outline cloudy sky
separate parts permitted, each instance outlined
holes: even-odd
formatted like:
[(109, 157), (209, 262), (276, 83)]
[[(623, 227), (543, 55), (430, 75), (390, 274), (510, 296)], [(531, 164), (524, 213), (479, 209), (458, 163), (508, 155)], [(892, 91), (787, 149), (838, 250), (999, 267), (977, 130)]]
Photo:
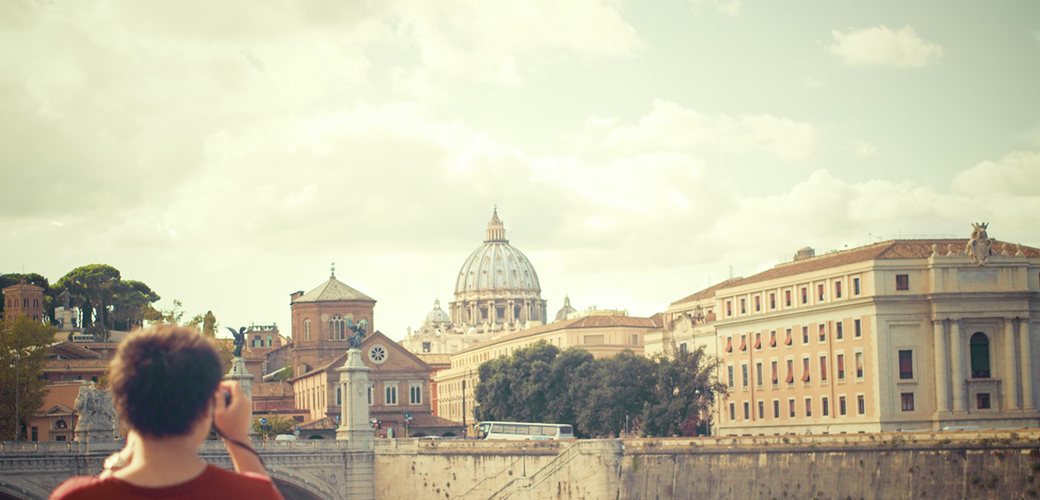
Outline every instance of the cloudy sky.
[(449, 302), (462, 260), (479, 245), (496, 203), (510, 239), (535, 265), (552, 312), (568, 293), (576, 307), (622, 308), (643, 316), (732, 273), (746, 276), (788, 259), (803, 245), (826, 251), (898, 236), (969, 235), (971, 221), (991, 221), (990, 236), (1037, 247), (1040, 241), (1040, 2), (675, 0), (387, 1), (8, 1), (0, 5), (0, 272), (36, 271), (54, 280), (83, 263), (108, 263), (155, 288), (164, 307), (180, 298), (189, 314), (213, 310), (223, 325), (277, 322), (288, 335), (290, 293), (322, 284), (335, 260), (337, 277), (377, 299), (375, 325), (394, 339), (420, 324), (436, 297)]

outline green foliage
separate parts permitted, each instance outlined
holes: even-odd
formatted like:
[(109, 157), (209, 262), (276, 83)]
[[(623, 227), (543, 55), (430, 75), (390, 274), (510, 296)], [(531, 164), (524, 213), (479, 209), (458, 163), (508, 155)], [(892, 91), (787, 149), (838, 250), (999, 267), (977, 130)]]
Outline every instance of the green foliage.
[[(10, 322), (0, 321), (0, 401), (4, 402), (0, 407), (0, 439), (6, 440), (15, 437), (15, 420), (25, 425), (42, 404), (47, 391), (46, 382), (42, 377), (44, 367), (56, 329), (21, 315)], [(19, 440), (26, 437), (19, 424)], [(16, 397), (18, 401), (17, 418), (15, 405)]]
[(144, 320), (154, 320), (157, 314), (152, 304), (161, 298), (143, 282), (132, 280), (123, 280), (119, 270), (107, 264), (91, 264), (74, 269), (58, 280), (53, 289), (52, 297), (56, 297), (63, 291), (68, 291), (70, 298), (70, 307), (79, 307), (83, 313), (82, 325), (85, 332), (93, 334), (101, 340), (106, 342), (109, 329), (131, 330), (142, 325)]
[(286, 364), (285, 369), (279, 372), (273, 377), (272, 376), (272, 381), (277, 382), (285, 382), (293, 378), (293, 369), (291, 364)]
[[(253, 429), (261, 439), (266, 439), (271, 438), (279, 434), (291, 434), (296, 424), (291, 418), (284, 417), (277, 415), (270, 415), (265, 417), (255, 417), (252, 424)], [(267, 423), (266, 427), (261, 424), (261, 418), (267, 418)]]
[(649, 359), (627, 351), (610, 358), (596, 359), (584, 349), (570, 348), (561, 352), (555, 346), (540, 342), (507, 356), (491, 360), (478, 367), (479, 382), (476, 388), (477, 420), (494, 420), (569, 423), (574, 426), (576, 434), (583, 437), (617, 436), (624, 432), (627, 420), (630, 430), (653, 436), (693, 435), (702, 423), (699, 418), (725, 387), (714, 378), (715, 363), (701, 350), (682, 354), (674, 359)]

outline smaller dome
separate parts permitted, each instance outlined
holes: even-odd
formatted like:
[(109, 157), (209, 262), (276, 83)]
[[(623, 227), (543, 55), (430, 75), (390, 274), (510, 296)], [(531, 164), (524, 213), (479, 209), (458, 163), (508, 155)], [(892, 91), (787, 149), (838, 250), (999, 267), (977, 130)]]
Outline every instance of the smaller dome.
[(568, 319), (568, 315), (571, 313), (578, 312), (571, 305), (569, 298), (569, 296), (565, 296), (564, 305), (557, 313), (555, 317), (555, 321), (560, 321)]
[(426, 317), (425, 324), (430, 326), (447, 323), (451, 323), (450, 316), (441, 308), (439, 299), (436, 299), (433, 308)]
[(469, 335), (476, 335), (479, 333), (475, 327), (471, 327), (467, 330), (466, 334)]

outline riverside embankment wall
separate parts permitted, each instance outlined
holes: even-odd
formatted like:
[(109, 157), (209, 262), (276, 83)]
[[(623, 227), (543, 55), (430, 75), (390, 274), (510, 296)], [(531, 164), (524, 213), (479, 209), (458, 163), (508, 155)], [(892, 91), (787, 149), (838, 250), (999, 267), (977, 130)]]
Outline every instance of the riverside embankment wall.
[(1025, 499), (1040, 498), (1040, 430), (996, 431), (755, 437), (600, 440), (569, 442), (488, 442), (396, 440), (378, 442), (375, 457), (376, 499), (383, 500), (424, 498), (465, 499), (550, 499), (573, 500), (616, 499), (651, 500), (692, 499), (720, 500), (733, 499)]

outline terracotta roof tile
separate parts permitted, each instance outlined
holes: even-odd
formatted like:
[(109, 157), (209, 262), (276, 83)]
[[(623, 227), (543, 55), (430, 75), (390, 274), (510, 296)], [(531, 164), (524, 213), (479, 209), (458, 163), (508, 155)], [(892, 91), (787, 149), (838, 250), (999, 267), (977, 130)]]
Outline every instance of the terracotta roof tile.
[(310, 420), (299, 424), (300, 430), (330, 430), (338, 428), (338, 423), (336, 422), (334, 417), (325, 417), (318, 419)]
[(409, 429), (442, 427), (462, 427), (461, 423), (457, 422), (431, 414), (417, 414), (411, 417), (413, 418), (409, 424)]
[(290, 397), (294, 395), (291, 384), (284, 382), (255, 382), (252, 387), (252, 393), (254, 397)]
[(316, 302), (350, 300), (374, 301), (376, 300), (359, 291), (341, 282), (332, 276), (328, 281), (307, 293), (292, 301), (293, 303), (304, 302)]
[(97, 359), (75, 359), (73, 360), (48, 360), (45, 365), (45, 371), (55, 371), (67, 369), (96, 369), (107, 370), (109, 364), (109, 360)]

